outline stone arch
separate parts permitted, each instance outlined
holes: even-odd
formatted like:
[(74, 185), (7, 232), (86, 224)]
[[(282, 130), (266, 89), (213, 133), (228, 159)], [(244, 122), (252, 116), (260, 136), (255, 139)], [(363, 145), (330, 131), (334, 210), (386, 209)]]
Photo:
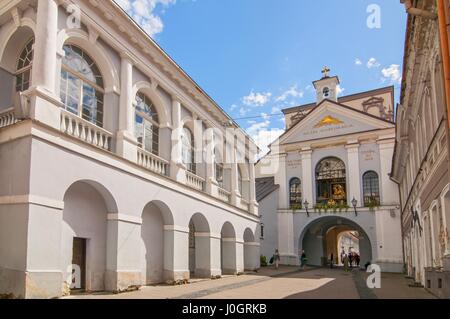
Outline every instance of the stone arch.
[(117, 70), (109, 57), (100, 46), (90, 41), (89, 36), (86, 32), (81, 29), (64, 29), (59, 32), (57, 36), (57, 49), (60, 56), (64, 56), (63, 46), (69, 44), (74, 45), (79, 47), (85, 51), (91, 57), (98, 67), (103, 77), (105, 93), (113, 92), (120, 93), (120, 78)]
[(11, 71), (11, 68), (15, 68), (18, 56), (21, 49), (30, 38), (35, 36), (35, 32), (36, 28), (35, 22), (30, 18), (21, 18), (21, 24), (19, 27), (14, 24), (10, 24), (10, 26), (0, 31), (0, 40), (5, 39), (0, 42), (0, 66), (6, 70)]
[(110, 244), (107, 240), (107, 218), (109, 214), (118, 212), (116, 203), (114, 198), (110, 191), (100, 183), (89, 180), (81, 180), (73, 183), (68, 187), (63, 197), (64, 203), (62, 222), (61, 245), (61, 262), (63, 275), (63, 283), (68, 289), (71, 282), (72, 264), (79, 265), (80, 285), (78, 288), (85, 289), (89, 291), (104, 291), (107, 285), (106, 269), (108, 246)]
[(329, 259), (326, 239), (327, 232), (334, 227), (339, 226), (344, 226), (359, 233), (359, 240), (361, 261), (361, 265), (363, 265), (374, 258), (376, 255), (376, 249), (373, 245), (375, 242), (364, 228), (356, 222), (344, 217), (338, 216), (326, 216), (324, 217), (319, 217), (308, 223), (303, 229), (299, 237), (298, 244), (298, 250), (299, 256), (304, 249), (308, 260), (308, 264), (316, 266), (321, 266)]
[(191, 218), (189, 224), (189, 268), (191, 277), (202, 278), (209, 278), (211, 275), (211, 248), (210, 229), (209, 222), (203, 214), (199, 213), (195, 213)]
[(165, 277), (165, 270), (170, 268), (169, 262), (173, 257), (173, 249), (171, 249), (171, 243), (166, 233), (166, 228), (174, 223), (174, 219), (171, 210), (166, 204), (159, 200), (155, 200), (148, 203), (144, 208), (142, 212), (142, 219), (141, 234), (143, 257), (142, 273), (145, 284), (152, 284), (164, 282)]

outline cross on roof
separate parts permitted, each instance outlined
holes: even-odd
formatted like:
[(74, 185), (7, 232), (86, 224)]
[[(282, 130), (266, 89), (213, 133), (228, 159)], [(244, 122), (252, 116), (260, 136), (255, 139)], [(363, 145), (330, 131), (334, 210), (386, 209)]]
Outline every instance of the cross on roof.
[(331, 71), (330, 68), (329, 69), (326, 65), (322, 70), (322, 72), (324, 75), (324, 77), (328, 77), (329, 75), (327, 74)]

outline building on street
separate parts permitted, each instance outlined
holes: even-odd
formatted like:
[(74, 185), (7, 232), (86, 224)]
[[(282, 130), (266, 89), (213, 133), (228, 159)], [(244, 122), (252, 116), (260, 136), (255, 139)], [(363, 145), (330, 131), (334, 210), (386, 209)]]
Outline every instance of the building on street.
[[(450, 188), (448, 151), (449, 141), (448, 102), (450, 97), (446, 93), (446, 79), (450, 73), (445, 74), (445, 62), (449, 57), (443, 46), (444, 42), (440, 35), (440, 22), (447, 17), (447, 21), (450, 16), (448, 1), (422, 0), (413, 2), (403, 1), (409, 14), (407, 26), (401, 99), (397, 112), (396, 145), (393, 162), (392, 179), (398, 183), (400, 192), (402, 217), (402, 232), (406, 270), (409, 276), (439, 297), (450, 298), (450, 246), (448, 234), (450, 219)], [(445, 12), (441, 11), (438, 20), (438, 5), (445, 5)]]
[(338, 98), (339, 77), (329, 75), (330, 69), (324, 68), (322, 78), (313, 82), (318, 96), (316, 102), (284, 110), (286, 122), (286, 132), (270, 146), (270, 152), (256, 164), (257, 186), (265, 182), (268, 187), (257, 187), (261, 218), (264, 228), (264, 236), (261, 240), (261, 252), (269, 257), (278, 248), (280, 252), (282, 264), (297, 265), (302, 252), (306, 253), (308, 264), (317, 266), (326, 265), (333, 255), (334, 263), (339, 262), (341, 236), (349, 232), (353, 233), (354, 247), (358, 247), (361, 257), (361, 265), (371, 262), (380, 266), (383, 271), (402, 272), (403, 266), (398, 188), (390, 178), (391, 164), (395, 141), (394, 102), (394, 87), (387, 87)]
[(193, 277), (207, 278), (257, 269), (259, 265), (259, 220), (254, 179), (254, 161), (256, 146), (217, 104), (113, 1), (10, 0), (0, 3), (0, 293), (25, 298), (46, 298), (63, 296), (73, 287), (91, 291), (120, 291), (130, 287), (169, 281), (183, 281)]

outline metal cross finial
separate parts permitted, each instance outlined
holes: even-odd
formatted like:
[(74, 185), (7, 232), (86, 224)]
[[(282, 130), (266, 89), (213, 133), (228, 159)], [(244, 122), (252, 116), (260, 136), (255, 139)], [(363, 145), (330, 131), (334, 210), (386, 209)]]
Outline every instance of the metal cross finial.
[(329, 75), (328, 73), (331, 71), (329, 67), (325, 66), (322, 70), (322, 72), (324, 75), (324, 77), (328, 77)]

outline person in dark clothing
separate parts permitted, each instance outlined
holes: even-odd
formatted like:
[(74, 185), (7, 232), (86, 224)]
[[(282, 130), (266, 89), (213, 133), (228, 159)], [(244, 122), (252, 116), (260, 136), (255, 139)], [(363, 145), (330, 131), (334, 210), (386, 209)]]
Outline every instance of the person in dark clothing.
[(334, 259), (334, 255), (335, 254), (331, 253), (330, 260), (330, 268), (333, 268)]
[(356, 265), (359, 269), (360, 266), (360, 258), (359, 254), (356, 253), (355, 255), (355, 259)]
[(350, 268), (352, 268), (353, 264), (353, 254), (351, 251), (348, 255), (349, 263)]

